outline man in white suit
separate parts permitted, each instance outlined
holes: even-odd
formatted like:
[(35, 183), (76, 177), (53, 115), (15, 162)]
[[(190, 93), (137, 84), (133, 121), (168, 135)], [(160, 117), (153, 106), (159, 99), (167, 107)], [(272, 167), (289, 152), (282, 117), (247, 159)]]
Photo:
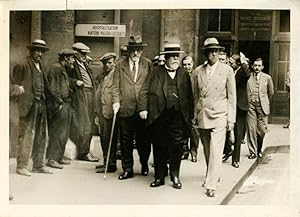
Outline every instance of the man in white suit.
[(207, 189), (206, 194), (209, 197), (214, 197), (217, 184), (220, 179), (220, 171), (222, 163), (222, 154), (225, 142), (226, 132), (232, 130), (234, 126), (236, 114), (236, 88), (234, 74), (231, 67), (223, 63), (219, 62), (219, 55), (220, 51), (224, 50), (224, 47), (220, 46), (216, 38), (207, 38), (204, 42), (204, 47), (201, 49), (208, 61), (197, 67), (192, 77), (192, 81), (195, 107), (194, 112), (195, 124), (197, 124), (204, 149), (204, 153), (207, 166), (206, 177), (203, 186)]
[(250, 154), (248, 157), (250, 159), (254, 159), (258, 156), (260, 159), (262, 156), (262, 151), (261, 151), (265, 134), (268, 130), (268, 115), (270, 112), (270, 102), (272, 97), (274, 93), (273, 82), (271, 76), (267, 74), (262, 72), (263, 68), (264, 68), (262, 59), (258, 57), (254, 62), (252, 66), (254, 71), (248, 80), (247, 86), (248, 102), (249, 106), (247, 123), (248, 127), (248, 146)]

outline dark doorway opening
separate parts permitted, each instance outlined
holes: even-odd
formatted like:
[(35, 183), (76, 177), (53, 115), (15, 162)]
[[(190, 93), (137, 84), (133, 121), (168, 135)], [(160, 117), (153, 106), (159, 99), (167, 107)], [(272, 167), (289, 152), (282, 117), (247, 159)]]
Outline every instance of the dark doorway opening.
[(258, 58), (262, 58), (263, 60), (264, 67), (263, 72), (270, 74), (269, 72), (269, 68), (270, 50), (270, 42), (268, 41), (239, 41), (239, 51), (243, 53), (244, 53), (250, 60), (252, 64), (254, 60)]

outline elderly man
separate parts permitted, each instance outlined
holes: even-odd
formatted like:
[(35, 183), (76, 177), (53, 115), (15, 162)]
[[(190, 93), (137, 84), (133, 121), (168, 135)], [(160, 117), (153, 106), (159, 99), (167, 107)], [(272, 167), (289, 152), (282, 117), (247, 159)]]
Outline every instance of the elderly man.
[[(191, 136), (189, 140), (190, 146), (190, 148), (189, 149), (188, 142), (188, 138), (186, 141), (183, 148), (183, 152), (182, 159), (188, 159), (189, 153), (190, 151), (191, 155), (191, 161), (193, 162), (197, 162), (197, 152), (199, 144), (199, 137), (195, 129), (192, 129), (191, 134)], [(194, 62), (192, 57), (188, 55), (182, 59), (182, 67), (186, 69), (191, 77), (194, 70)]]
[(219, 62), (219, 52), (225, 48), (221, 46), (216, 38), (207, 38), (204, 42), (204, 47), (201, 49), (204, 55), (207, 59), (207, 63), (201, 65), (195, 69), (195, 72), (192, 77), (192, 82), (194, 94), (195, 110), (195, 119), (199, 129), (201, 141), (202, 141), (207, 168), (205, 181), (203, 185), (207, 190), (205, 194), (209, 197), (214, 197), (218, 181), (220, 178), (220, 171), (222, 163), (222, 154), (225, 142), (226, 134), (226, 130), (231, 131), (234, 127), (236, 111), (236, 91), (234, 75), (232, 68), (225, 64)]
[(250, 76), (251, 72), (248, 66), (246, 58), (244, 54), (240, 53), (241, 54), (235, 54), (230, 57), (229, 61), (229, 65), (233, 68), (235, 76), (236, 85), (237, 101), (237, 106), (236, 123), (234, 127), (234, 135), (235, 139), (233, 143), (234, 148), (232, 152), (231, 147), (231, 143), (229, 140), (229, 136), (227, 137), (224, 150), (223, 162), (226, 161), (232, 154), (232, 166), (238, 169), (240, 158), (240, 149), (243, 138), (244, 140), (246, 129), (246, 124), (248, 108), (247, 91), (247, 82)]
[(143, 119), (147, 119), (152, 133), (151, 141), (153, 142), (153, 148), (155, 163), (155, 179), (150, 185), (150, 187), (157, 187), (165, 184), (165, 177), (169, 171), (166, 170), (168, 161), (170, 166), (170, 176), (173, 183), (173, 187), (180, 190), (182, 186), (179, 176), (182, 152), (182, 147), (186, 138), (190, 131), (193, 112), (193, 101), (190, 77), (186, 70), (180, 67), (179, 54), (184, 52), (180, 50), (180, 43), (166, 43), (164, 50), (162, 53), (165, 54), (166, 62), (164, 66), (160, 66), (153, 68), (153, 72), (149, 74), (141, 91), (138, 107), (140, 116)]
[(58, 53), (59, 59), (58, 63), (53, 64), (50, 68), (47, 73), (48, 85), (47, 105), (48, 109), (48, 114), (49, 143), (47, 151), (47, 160), (48, 158), (47, 166), (54, 168), (61, 169), (63, 168), (62, 164), (70, 164), (70, 161), (64, 160), (63, 157), (65, 150), (66, 144), (69, 136), (71, 120), (71, 107), (70, 84), (69, 77), (66, 70), (69, 68), (73, 68), (74, 60), (75, 51), (67, 48), (62, 50)]
[(78, 42), (72, 45), (72, 47), (76, 52), (75, 56), (74, 69), (69, 70), (70, 82), (72, 94), (71, 93), (72, 102), (74, 109), (74, 113), (72, 119), (71, 125), (70, 136), (71, 140), (77, 145), (78, 149), (78, 159), (88, 161), (95, 162), (99, 160), (93, 156), (90, 152), (90, 144), (92, 139), (93, 131), (96, 131), (96, 126), (94, 122), (96, 116), (95, 103), (95, 84), (92, 72), (86, 63), (87, 60), (86, 55), (90, 52), (90, 48), (81, 42)]
[(45, 168), (46, 140), (46, 130), (47, 120), (45, 96), (45, 88), (46, 82), (45, 73), (45, 69), (41, 61), (45, 51), (49, 50), (45, 41), (36, 38), (29, 47), (30, 52), (30, 56), (22, 63), (15, 66), (13, 70), (12, 81), (12, 85), (18, 85), (20, 90), (23, 94), (19, 99), (19, 140), (17, 162), (17, 168), (16, 172), (21, 175), (27, 176), (31, 176), (31, 174), (28, 170), (28, 166), (31, 155), (33, 159), (33, 165), (32, 172), (51, 174), (52, 172)]
[(260, 57), (253, 62), (252, 67), (254, 71), (248, 80), (247, 87), (248, 103), (249, 107), (247, 120), (248, 132), (248, 146), (250, 154), (248, 157), (250, 159), (254, 159), (258, 156), (260, 159), (262, 156), (262, 152), (263, 140), (265, 135), (268, 131), (268, 115), (270, 112), (270, 104), (272, 97), (274, 93), (274, 89), (273, 82), (271, 76), (261, 71), (264, 69), (263, 61)]
[[(100, 81), (98, 88), (96, 92), (96, 103), (97, 113), (99, 118), (100, 130), (100, 137), (103, 154), (104, 164), (96, 166), (96, 173), (105, 173), (105, 168), (109, 147), (110, 133), (111, 135), (113, 117), (112, 100), (112, 89), (113, 79), (115, 68), (117, 54), (113, 53), (106, 53), (99, 59), (103, 64), (103, 72), (100, 77), (99, 81)], [(107, 169), (107, 172), (115, 172), (117, 168), (116, 165), (116, 158), (117, 136), (117, 131), (115, 128), (114, 132), (110, 152), (110, 156)]]
[(119, 177), (120, 180), (124, 180), (133, 177), (133, 144), (134, 136), (136, 140), (138, 153), (140, 157), (141, 169), (141, 174), (147, 176), (149, 171), (148, 162), (151, 150), (151, 146), (146, 131), (146, 121), (141, 119), (138, 114), (137, 107), (139, 99), (140, 90), (148, 74), (151, 70), (152, 63), (149, 59), (142, 57), (143, 49), (147, 44), (143, 44), (141, 36), (131, 36), (127, 47), (128, 49), (129, 56), (117, 62), (114, 75), (112, 98), (113, 102), (113, 108), (116, 113), (119, 109), (119, 118), (120, 140), (121, 144), (122, 162), (123, 172)]

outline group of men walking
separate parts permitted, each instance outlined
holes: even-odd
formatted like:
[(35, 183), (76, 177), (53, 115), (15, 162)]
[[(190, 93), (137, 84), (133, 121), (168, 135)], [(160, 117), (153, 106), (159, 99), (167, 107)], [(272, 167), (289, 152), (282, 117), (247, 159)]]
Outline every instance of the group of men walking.
[[(116, 154), (118, 135), (121, 146), (121, 157), (123, 173), (118, 176), (119, 180), (125, 180), (134, 177), (133, 147), (135, 142), (141, 165), (141, 175), (147, 176), (149, 172), (148, 162), (153, 146), (154, 180), (149, 187), (158, 187), (165, 184), (165, 177), (169, 175), (174, 188), (181, 189), (180, 172), (181, 159), (188, 159), (190, 151), (192, 162), (197, 162), (197, 151), (200, 138), (204, 148), (204, 155), (207, 167), (206, 177), (203, 186), (207, 189), (206, 195), (213, 198), (219, 181), (223, 150), (227, 159), (231, 150), (231, 143), (235, 144), (232, 165), (238, 167), (241, 141), (245, 138), (246, 124), (248, 129), (250, 159), (261, 156), (263, 139), (267, 129), (267, 116), (269, 112), (269, 101), (273, 93), (273, 85), (271, 77), (262, 72), (263, 64), (261, 59), (254, 60), (252, 73), (245, 57), (234, 55), (229, 59), (229, 65), (219, 61), (219, 53), (225, 49), (218, 42), (216, 38), (207, 38), (201, 50), (208, 61), (194, 69), (192, 56), (186, 56), (180, 61), (179, 55), (183, 53), (177, 40), (166, 42), (158, 60), (163, 55), (162, 63), (154, 64), (142, 55), (145, 45), (140, 36), (131, 36), (126, 46), (128, 54), (118, 59), (116, 53), (106, 53), (99, 59), (103, 64), (103, 72), (96, 82), (86, 61), (86, 54), (90, 52), (90, 48), (81, 42), (74, 43), (71, 49), (64, 49), (58, 53), (59, 60), (46, 71), (41, 62), (44, 52), (49, 49), (43, 40), (34, 40), (29, 47), (31, 54), (24, 63), (15, 66), (11, 78), (11, 88), (18, 89), (20, 119), (17, 170), (18, 174), (29, 176), (28, 164), (31, 154), (33, 159), (33, 167), (32, 172), (51, 173), (45, 166), (45, 158), (49, 159), (46, 164), (53, 168), (62, 169), (64, 164), (71, 164), (63, 157), (68, 137), (77, 145), (79, 160), (98, 161), (89, 151), (92, 136), (100, 129), (100, 136), (104, 162), (95, 168), (98, 173), (117, 171)], [(48, 149), (46, 144), (47, 132), (49, 136)]]

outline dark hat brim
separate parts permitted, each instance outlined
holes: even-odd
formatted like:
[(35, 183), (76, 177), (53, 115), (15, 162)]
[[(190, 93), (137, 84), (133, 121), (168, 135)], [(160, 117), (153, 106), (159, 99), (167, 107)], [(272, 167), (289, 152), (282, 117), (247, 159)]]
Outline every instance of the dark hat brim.
[(128, 44), (125, 46), (130, 47), (145, 47), (148, 45), (146, 44)]
[(34, 45), (30, 45), (26, 47), (31, 50), (36, 49), (41, 49), (45, 51), (49, 51), (49, 48), (44, 46)]

